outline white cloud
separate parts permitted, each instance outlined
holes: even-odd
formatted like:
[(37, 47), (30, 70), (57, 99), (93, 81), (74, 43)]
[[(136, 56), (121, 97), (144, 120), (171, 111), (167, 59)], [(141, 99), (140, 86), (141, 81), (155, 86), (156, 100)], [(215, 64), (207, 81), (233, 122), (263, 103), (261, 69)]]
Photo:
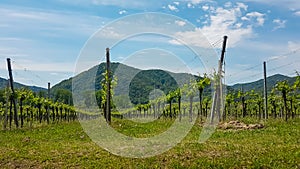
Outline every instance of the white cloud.
[(283, 0), (282, 1), (276, 0), (242, 0), (240, 1), (249, 2), (254, 2), (264, 4), (266, 4), (270, 6), (277, 6), (286, 8), (291, 9), (296, 9), (294, 10), (300, 9), (300, 5), (299, 0), (287, 0), (289, 1)]
[[(35, 61), (32, 59), (25, 59), (29, 57), (21, 58), (14, 58), (16, 57), (12, 58), (13, 64), (17, 65), (18, 66), (14, 66), (14, 70), (22, 70), (41, 71), (46, 71), (65, 72), (71, 72), (75, 69), (74, 68), (75, 63), (71, 62), (63, 62), (65, 63), (58, 62), (44, 63), (36, 61)], [(5, 64), (1, 64), (0, 67), (0, 69), (6, 69), (6, 65)]]
[(294, 14), (294, 15), (299, 16), (300, 16), (300, 11), (296, 11)]
[(205, 11), (207, 11), (209, 8), (209, 6), (205, 5), (201, 7), (203, 8), (202, 9)]
[[(1, 15), (0, 19), (0, 23), (5, 23), (8, 27), (0, 30), (2, 35), (9, 35), (5, 37), (0, 38), (0, 45), (3, 49), (0, 49), (0, 57), (11, 57), (21, 65), (24, 65), (32, 70), (59, 71), (73, 71), (74, 62), (67, 65), (65, 62), (70, 62), (70, 60), (76, 60), (76, 57), (82, 46), (89, 36), (93, 34), (97, 29), (103, 25), (102, 21), (109, 21), (106, 19), (81, 13), (50, 10), (43, 10), (31, 8), (2, 6), (0, 10)], [(13, 34), (13, 38), (8, 36)], [(30, 62), (34, 59), (34, 63)], [(3, 65), (1, 61), (0, 67)], [(63, 43), (65, 42), (71, 42), (69, 43)], [(61, 62), (58, 64), (55, 62)]]
[(194, 7), (191, 3), (187, 3), (187, 7), (190, 8), (194, 8)]
[(243, 3), (238, 2), (236, 3), (238, 8), (243, 9), (246, 11), (247, 11), (248, 7), (247, 5)]
[(237, 23), (236, 25), (235, 23), (235, 28), (241, 28), (243, 24), (241, 23)]
[(216, 1), (212, 0), (178, 0), (176, 1), (181, 1), (186, 3), (189, 5), (187, 6), (193, 7), (198, 5), (202, 3), (208, 2), (209, 3), (216, 3)]
[(232, 7), (232, 3), (230, 2), (226, 2), (224, 5), (224, 7), (228, 8)]
[(241, 20), (246, 21), (250, 21), (250, 19), (245, 16), (243, 16), (242, 18), (241, 16)]
[[(237, 20), (242, 16), (241, 10), (245, 8), (240, 4), (238, 4), (233, 7), (229, 9), (225, 9), (220, 7), (214, 10), (210, 16), (209, 15), (210, 24), (202, 27), (203, 28), (198, 28), (193, 31), (179, 32), (175, 34), (185, 41), (190, 43), (192, 45), (204, 47), (210, 47), (205, 44), (198, 37), (203, 34), (212, 43), (217, 41), (225, 35), (229, 36), (229, 44), (228, 42), (229, 47), (233, 47), (242, 40), (253, 36), (252, 25), (246, 25), (242, 27), (244, 25)], [(175, 43), (173, 40), (171, 43)]]
[(127, 11), (126, 10), (122, 10), (118, 12), (120, 13), (118, 14), (122, 15), (127, 13)]
[(202, 2), (204, 0), (191, 0), (191, 3), (195, 5), (196, 5)]
[(0, 41), (16, 41), (14, 42), (19, 41), (25, 42), (30, 40), (29, 39), (25, 39), (16, 37), (0, 37)]
[(178, 6), (179, 4), (180, 6), (180, 2), (175, 1), (174, 3), (173, 1), (174, 4)]
[(300, 42), (296, 42), (290, 41), (288, 43), (288, 47), (289, 51), (293, 51), (298, 50), (300, 49)]
[(173, 5), (170, 5), (169, 3), (168, 8), (172, 11), (178, 11), (178, 8)]
[(105, 28), (101, 29), (101, 32), (96, 35), (100, 38), (115, 39), (119, 39), (124, 37), (125, 35), (118, 32), (117, 31), (114, 27), (103, 27)]
[(249, 20), (254, 19), (256, 21), (256, 25), (259, 26), (263, 26), (265, 22), (265, 18), (263, 17), (266, 15), (258, 12), (249, 12), (251, 13), (247, 13), (245, 17), (244, 15), (241, 19), (245, 21), (251, 21)]
[(45, 15), (44, 14), (46, 13), (39, 13), (43, 15), (37, 15), (33, 12), (22, 13), (16, 12), (11, 12), (8, 14), (12, 17), (27, 19), (36, 20), (43, 20)]
[[(287, 74), (294, 76), (295, 70), (298, 70), (299, 72), (299, 65), (300, 61), (299, 57), (300, 47), (300, 41), (290, 41), (286, 44), (282, 44), (280, 45), (284, 48), (279, 52), (273, 52), (277, 54), (275, 54), (267, 59), (269, 60), (267, 61), (272, 61), (268, 66), (269, 72), (271, 69), (271, 73), (274, 72), (276, 73)], [(275, 51), (273, 50), (277, 48), (275, 47), (273, 47), (272, 51)]]
[(268, 61), (282, 59), (284, 59), (288, 56), (272, 56), (268, 58)]
[(178, 20), (176, 20), (175, 23), (176, 24), (179, 26), (183, 26), (186, 25), (186, 22)]
[(274, 19), (273, 21), (274, 25), (275, 23), (276, 25), (273, 30), (274, 31), (278, 29), (285, 28), (286, 22), (286, 20)]
[[(130, 0), (130, 2), (122, 0), (85, 0), (75, 0), (77, 3), (86, 4), (84, 5), (89, 4), (101, 6), (102, 5), (109, 5), (116, 6), (128, 9), (139, 9), (144, 8), (142, 9), (149, 8), (157, 8), (158, 6), (162, 6), (162, 2), (158, 1), (155, 3), (151, 2), (153, 1), (145, 0)], [(74, 3), (76, 2), (62, 0), (66, 3)]]
[(50, 10), (51, 11), (43, 10), (43, 11), (31, 8), (16, 8), (12, 9), (8, 8), (0, 8), (0, 12), (2, 16), (0, 19), (0, 23), (6, 23), (7, 26), (6, 31), (13, 31), (18, 34), (23, 34), (26, 32), (34, 35), (35, 36), (40, 36), (42, 35), (48, 37), (48, 35), (54, 35), (58, 37), (66, 36), (72, 34), (76, 34), (76, 36), (80, 35), (89, 36), (94, 32), (100, 27), (100, 20), (109, 20), (96, 16), (86, 15), (73, 12), (65, 12)]

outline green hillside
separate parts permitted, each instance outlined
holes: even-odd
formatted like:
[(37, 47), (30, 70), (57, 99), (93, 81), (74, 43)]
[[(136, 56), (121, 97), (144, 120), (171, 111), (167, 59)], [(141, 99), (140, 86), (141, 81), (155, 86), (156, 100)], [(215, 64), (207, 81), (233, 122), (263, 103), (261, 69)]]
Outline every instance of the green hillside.
[[(117, 84), (114, 88), (114, 92), (115, 96), (128, 96), (133, 99), (131, 101), (135, 103), (143, 103), (147, 102), (149, 92), (155, 89), (161, 89), (165, 94), (179, 86), (180, 87), (192, 79), (196, 79), (200, 77), (185, 73), (176, 73), (160, 70), (142, 70), (119, 63), (111, 63), (112, 74), (117, 78)], [(72, 90), (72, 82), (74, 78), (76, 83), (74, 84), (75, 90), (81, 90), (86, 93), (101, 89), (100, 83), (103, 78), (103, 74), (105, 70), (105, 63), (102, 63), (74, 77), (64, 80), (52, 87), (51, 92), (52, 97), (55, 100), (60, 99), (67, 104), (72, 102), (71, 94)], [(262, 79), (248, 83), (241, 83), (230, 86), (227, 86), (228, 90), (241, 90), (248, 91), (253, 90), (257, 92), (263, 92), (263, 79)], [(267, 78), (267, 86), (269, 91), (280, 81), (287, 80), (289, 84), (293, 84), (297, 78), (285, 76), (280, 74), (276, 74)], [(35, 92), (46, 91), (44, 88), (33, 86), (28, 86), (14, 82), (15, 88), (28, 88)], [(6, 87), (8, 83), (6, 79), (0, 77), (0, 90)], [(210, 96), (210, 88), (208, 88), (204, 91), (204, 95)]]
[[(118, 63), (111, 63), (111, 69), (113, 76), (117, 78), (117, 83), (114, 87), (114, 96), (132, 96), (132, 103), (143, 103), (147, 102), (148, 93), (154, 89), (162, 90), (166, 94), (170, 91), (176, 89), (177, 87), (181, 87), (192, 79), (198, 78), (199, 77), (190, 74), (184, 73), (174, 73), (162, 70), (142, 70), (128, 66)], [(52, 88), (53, 93), (60, 89), (68, 90), (70, 93), (72, 90), (72, 83), (75, 90), (80, 91), (84, 94), (102, 89), (100, 84), (103, 78), (103, 74), (105, 71), (105, 63), (101, 63), (101, 64), (92, 68), (87, 71), (83, 72), (72, 78), (63, 81)]]
[[(249, 83), (244, 83), (236, 84), (232, 86), (229, 87), (234, 90), (239, 90), (244, 89), (242, 90), (246, 91), (244, 92), (253, 90), (257, 92), (263, 92), (264, 86), (264, 80), (262, 79)], [(296, 79), (295, 77), (290, 77), (279, 74), (275, 74), (275, 75), (267, 77), (267, 85), (268, 91), (271, 91), (272, 89), (276, 84), (277, 83), (281, 81), (287, 80), (290, 85), (294, 83)]]
[[(46, 91), (47, 89), (40, 87), (34, 86), (30, 86), (24, 85), (20, 83), (14, 82), (14, 86), (16, 89), (21, 88), (27, 88), (35, 92)], [(7, 87), (8, 83), (8, 80), (0, 77), (0, 89), (5, 89), (3, 88)]]
[[(172, 76), (179, 84), (180, 86), (187, 81), (192, 78), (198, 78), (197, 76), (185, 73), (174, 73), (166, 71), (156, 70), (143, 70), (138, 69), (118, 63), (112, 63), (111, 68), (114, 75), (116, 75), (118, 82), (117, 86), (113, 89), (116, 95), (125, 95), (129, 93), (128, 87), (130, 86), (136, 89), (140, 87), (147, 89), (145, 90), (153, 89), (153, 85), (159, 86), (160, 85), (155, 83), (161, 81), (157, 78), (159, 77), (166, 81), (173, 80), (167, 78), (162, 75), (162, 72), (165, 72)], [(102, 74), (105, 69), (105, 63), (101, 63), (101, 64), (92, 68), (87, 71), (83, 72), (75, 77), (79, 80), (76, 83), (76, 89), (81, 89), (100, 90), (100, 83), (103, 78)], [(244, 91), (248, 91), (253, 90), (257, 92), (262, 92), (264, 83), (263, 82), (263, 78), (259, 80), (254, 82), (248, 83), (241, 83), (230, 86), (228, 86), (228, 90), (238, 90), (243, 89)], [(278, 74), (276, 74), (267, 78), (268, 90), (270, 90), (275, 86), (277, 82), (287, 80), (289, 84), (293, 84), (296, 78), (294, 77), (290, 77)], [(61, 82), (53, 87), (53, 91), (60, 89), (64, 89), (72, 92), (72, 78)], [(134, 82), (132, 85), (131, 83), (134, 78)], [(135, 77), (138, 73), (138, 79)], [(205, 93), (209, 92), (207, 89)], [(132, 86), (137, 85), (139, 86)]]

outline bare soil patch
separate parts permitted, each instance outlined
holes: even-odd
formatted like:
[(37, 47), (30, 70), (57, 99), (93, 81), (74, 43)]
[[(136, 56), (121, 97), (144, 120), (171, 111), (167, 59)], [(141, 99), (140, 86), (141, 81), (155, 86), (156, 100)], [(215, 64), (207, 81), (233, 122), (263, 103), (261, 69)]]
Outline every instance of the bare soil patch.
[(242, 122), (235, 120), (237, 121), (232, 121), (226, 122), (222, 124), (219, 125), (219, 129), (227, 130), (231, 129), (232, 130), (247, 130), (260, 129), (264, 128), (264, 125), (262, 124), (246, 124)]

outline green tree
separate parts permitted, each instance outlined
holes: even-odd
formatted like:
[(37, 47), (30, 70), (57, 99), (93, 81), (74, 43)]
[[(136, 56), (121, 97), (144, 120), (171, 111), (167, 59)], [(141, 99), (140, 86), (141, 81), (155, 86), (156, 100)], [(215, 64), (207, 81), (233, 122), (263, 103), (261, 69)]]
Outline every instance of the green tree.
[(24, 101), (25, 101), (29, 98), (27, 97), (31, 97), (32, 95), (32, 91), (28, 89), (21, 88), (21, 89), (16, 91), (19, 102), (20, 113), (21, 123), (21, 128), (23, 127), (24, 123), (23, 107), (24, 103), (23, 105)]
[(3, 90), (4, 92), (2, 96), (3, 97), (2, 99), (4, 100), (0, 101), (4, 104), (2, 105), (5, 106), (4, 114), (3, 117), (4, 117), (3, 128), (6, 129), (8, 120), (7, 116), (8, 118), (8, 110), (10, 99), (11, 94), (11, 90), (7, 87)]
[(177, 99), (178, 103), (178, 110), (181, 116), (181, 103), (182, 93), (180, 88), (177, 88), (174, 92), (174, 97)]
[(197, 82), (193, 80), (191, 80), (190, 83), (186, 84), (184, 84), (183, 88), (183, 92), (189, 99), (189, 111), (190, 121), (192, 121), (193, 105), (193, 98), (195, 97), (195, 93), (197, 90)]
[(247, 92), (243, 92), (242, 90), (239, 90), (237, 94), (237, 96), (240, 100), (242, 105), (242, 116), (245, 117), (246, 117), (247, 113), (247, 105), (246, 98), (248, 94)]
[(288, 113), (287, 100), (287, 96), (291, 89), (287, 81), (280, 81), (282, 82), (278, 82), (275, 87), (277, 90), (281, 92), (283, 101), (284, 103), (285, 120), (287, 121), (288, 119)]
[(252, 103), (252, 107), (255, 109), (257, 110), (255, 112), (259, 119), (262, 117), (262, 110), (263, 102), (263, 98), (261, 94), (257, 93), (253, 90), (251, 90), (249, 94), (248, 94), (250, 98), (250, 103)]
[(204, 74), (204, 75), (203, 79), (199, 79), (199, 81), (195, 84), (197, 84), (197, 88), (199, 93), (199, 102), (200, 112), (199, 111), (198, 114), (199, 117), (199, 113), (200, 113), (201, 117), (202, 115), (202, 102), (203, 92), (206, 86), (207, 87), (209, 84), (210, 86), (210, 80), (207, 76), (207, 74)]
[[(117, 78), (116, 76), (112, 77), (108, 77), (108, 73), (106, 70), (102, 75), (103, 77), (101, 83), (100, 81), (101, 87), (99, 94), (101, 95), (102, 106), (105, 118), (108, 119), (111, 119), (111, 114), (107, 113), (105, 113), (107, 109), (107, 91), (108, 93), (107, 82), (108, 84), (109, 82), (111, 91), (109, 92), (110, 94), (110, 103), (109, 107), (110, 111), (114, 106), (112, 97), (114, 94), (113, 89), (117, 84)], [(107, 121), (110, 122), (109, 120)]]
[(268, 95), (268, 99), (272, 107), (271, 110), (273, 117), (274, 118), (276, 118), (277, 117), (276, 113), (277, 115), (276, 110), (277, 112), (277, 101), (278, 99), (275, 93), (275, 89), (273, 88), (271, 91), (269, 97)]
[(54, 97), (53, 95), (54, 102), (60, 102), (66, 104), (73, 105), (72, 92), (68, 91), (70, 90), (62, 89), (58, 89), (54, 91)]
[(299, 102), (298, 98), (296, 98), (300, 96), (299, 90), (300, 88), (300, 76), (299, 72), (296, 71), (297, 77), (296, 75), (296, 79), (294, 83), (291, 87), (291, 95), (289, 101), (290, 99), (290, 110), (292, 114), (292, 118), (294, 118), (297, 110), (298, 105), (297, 102)]
[(0, 89), (0, 101), (1, 103), (5, 103), (6, 101), (5, 90), (4, 89)]
[(48, 125), (50, 121), (49, 120), (49, 112), (52, 102), (51, 100), (45, 99), (44, 98), (44, 103), (43, 104), (46, 111), (46, 116), (45, 114), (47, 123)]
[(102, 107), (102, 103), (101, 105), (102, 101), (102, 95), (101, 90), (97, 90), (99, 91), (96, 91), (95, 96), (96, 94), (96, 101), (99, 108), (100, 110)]
[(295, 90), (299, 90), (300, 88), (300, 74), (297, 70), (296, 72), (297, 76), (296, 75), (296, 80), (293, 85), (293, 87)]
[[(229, 92), (226, 96), (226, 101), (225, 108), (227, 111), (227, 115), (230, 115), (231, 113), (231, 107), (233, 102), (234, 104), (234, 94), (230, 93)], [(223, 120), (224, 119), (225, 121), (226, 117), (226, 112), (224, 112)]]
[(169, 117), (172, 118), (172, 102), (175, 97), (174, 96), (174, 92), (173, 91), (169, 92), (166, 96), (166, 100), (169, 105)]
[(35, 100), (36, 105), (38, 109), (38, 118), (40, 123), (42, 123), (43, 114), (42, 111), (42, 107), (44, 102), (44, 98), (42, 97), (36, 97)]
[[(172, 102), (176, 100), (177, 100), (178, 104), (178, 108), (180, 112), (181, 95), (181, 91), (180, 88), (175, 89), (177, 90), (171, 91), (167, 94), (166, 99), (167, 103), (169, 103), (169, 105), (170, 113), (169, 115), (172, 119)], [(175, 110), (173, 111), (174, 115), (176, 114)]]
[(29, 123), (30, 127), (32, 127), (32, 123), (34, 119), (33, 119), (34, 117), (33, 112), (35, 108), (34, 99), (35, 98), (34, 94), (31, 90), (27, 90), (26, 96), (24, 102), (25, 107), (24, 105), (24, 107), (26, 111), (27, 117), (27, 121), (31, 122)]

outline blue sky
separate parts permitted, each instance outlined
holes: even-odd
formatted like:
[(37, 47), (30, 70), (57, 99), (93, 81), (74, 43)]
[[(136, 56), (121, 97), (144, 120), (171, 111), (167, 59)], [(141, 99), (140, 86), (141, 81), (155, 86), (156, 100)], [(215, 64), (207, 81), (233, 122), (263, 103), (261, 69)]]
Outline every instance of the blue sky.
[[(202, 33), (212, 45), (219, 56), (223, 35), (229, 35), (226, 57), (226, 83), (231, 84), (253, 81), (262, 78), (262, 62), (267, 60), (268, 75), (279, 73), (291, 76), (295, 76), (295, 70), (299, 71), (300, 59), (300, 2), (296, 0), (279, 1), (275, 0), (251, 0), (229, 1), (197, 0), (177, 0), (173, 1), (165, 0), (132, 0), (128, 1), (112, 0), (57, 0), (47, 1), (25, 0), (1, 0), (0, 5), (0, 60), (0, 76), (7, 79), (6, 58), (10, 57), (13, 62), (15, 80), (27, 84), (46, 87), (49, 80), (53, 85), (64, 79), (71, 77), (74, 73), (78, 55), (87, 41), (93, 34), (106, 25), (122, 17), (138, 13), (149, 12), (160, 12), (177, 16), (184, 19), (175, 23), (181, 27), (188, 23), (194, 24), (196, 28), (192, 31), (183, 31), (175, 33), (194, 45), (201, 45), (201, 40), (194, 38), (197, 34)], [(119, 46), (119, 53), (112, 58), (113, 61), (122, 61), (126, 54), (134, 57), (137, 53), (129, 53), (125, 47)], [(147, 44), (152, 37), (140, 37), (137, 43), (126, 43), (130, 45)], [(105, 50), (99, 49), (99, 53), (104, 55)], [(169, 66), (166, 68), (173, 71), (177, 71)], [(156, 55), (158, 50), (153, 50)], [(124, 62), (129, 63), (130, 59)], [(108, 33), (113, 34), (113, 30)], [(146, 53), (144, 50), (139, 52)], [(157, 24), (160, 24), (158, 19)]]

